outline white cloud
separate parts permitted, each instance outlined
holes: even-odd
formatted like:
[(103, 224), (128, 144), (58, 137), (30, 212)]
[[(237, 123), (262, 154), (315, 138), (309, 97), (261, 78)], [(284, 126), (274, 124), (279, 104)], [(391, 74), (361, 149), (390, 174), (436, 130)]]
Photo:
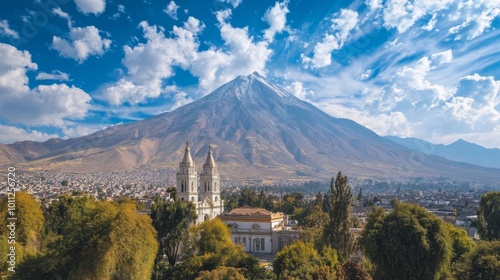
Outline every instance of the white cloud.
[(306, 99), (306, 96), (312, 94), (312, 92), (306, 90), (301, 82), (297, 81), (295, 81), (290, 85), (285, 87), (285, 91), (286, 90), (291, 93), (298, 98), (302, 99)]
[(64, 138), (71, 138), (85, 136), (93, 133), (99, 130), (104, 129), (104, 127), (97, 126), (93, 125), (89, 126), (85, 125), (76, 125), (68, 126), (70, 125), (66, 125), (62, 127), (63, 135), (64, 133)]
[(441, 65), (446, 63), (450, 63), (453, 59), (453, 53), (451, 49), (448, 49), (448, 50), (438, 53), (431, 55), (432, 60), (438, 64), (436, 65)]
[(167, 6), (167, 7), (168, 8), (164, 9), (164, 13), (165, 13), (170, 17), (175, 20), (177, 20), (177, 10), (181, 7), (178, 5), (173, 1), (171, 1)]
[(382, 0), (366, 0), (365, 3), (370, 9), (372, 11), (376, 10), (382, 7)]
[(42, 72), (38, 73), (35, 79), (38, 80), (51, 80), (66, 81), (70, 81), (69, 74), (62, 72), (58, 70), (56, 70), (51, 73)]
[(358, 14), (354, 11), (346, 9), (342, 9), (340, 13), (333, 18), (331, 28), (334, 34), (325, 34), (323, 41), (316, 44), (314, 48), (314, 53), (312, 58), (306, 56), (302, 53), (302, 62), (307, 68), (310, 64), (314, 68), (319, 68), (331, 65), (331, 55), (332, 51), (340, 49), (348, 38), (351, 31), (356, 27), (358, 20)]
[(120, 5), (117, 6), (117, 12), (110, 17), (115, 19), (120, 18), (121, 14), (125, 14), (126, 12), (125, 6), (120, 4)]
[(182, 91), (177, 91), (173, 96), (173, 104), (169, 111), (172, 111), (178, 108), (194, 101), (194, 99), (193, 98), (188, 96), (186, 92)]
[(4, 20), (0, 21), (0, 35), (5, 36), (9, 36), (14, 38), (17, 39), (19, 38), (19, 35), (17, 31), (11, 29), (7, 20)]
[(101, 14), (105, 9), (106, 5), (106, 1), (104, 0), (75, 0), (75, 4), (76, 4), (79, 11), (84, 14), (89, 14), (91, 13), (97, 15)]
[(455, 0), (443, 0), (439, 1), (429, 0), (390, 0), (385, 3), (383, 10), (384, 27), (389, 28), (397, 28), (399, 33), (404, 33), (420, 19), (427, 15), (433, 15), (433, 14), (449, 7)]
[(218, 0), (221, 2), (229, 4), (233, 6), (233, 8), (237, 8), (242, 2), (244, 0)]
[(101, 56), (110, 48), (111, 40), (101, 37), (99, 33), (100, 31), (94, 26), (87, 26), (85, 27), (71, 27), (69, 35), (69, 40), (64, 39), (57, 36), (53, 36), (52, 48), (58, 51), (60, 55), (67, 58), (71, 58), (81, 63), (86, 60), (89, 56), (94, 55)]
[(229, 50), (225, 51), (213, 48), (199, 53), (196, 58), (191, 68), (191, 73), (199, 78), (201, 87), (206, 90), (210, 91), (240, 75), (247, 75), (257, 71), (264, 75), (266, 64), (272, 54), (272, 50), (268, 48), (268, 43), (265, 41), (254, 42), (254, 38), (248, 35), (248, 27), (240, 28), (236, 28), (227, 22), (231, 14), (231, 10), (224, 10), (216, 13), (222, 38)]
[(227, 22), (231, 14), (230, 10), (216, 12), (218, 24), (224, 44), (223, 48), (212, 47), (207, 50), (199, 51), (198, 35), (205, 27), (199, 20), (193, 17), (189, 17), (182, 27), (174, 26), (172, 31), (173, 37), (166, 38), (164, 30), (155, 26), (149, 26), (147, 22), (143, 22), (139, 25), (143, 30), (147, 43), (140, 43), (133, 47), (124, 46), (125, 56), (123, 63), (127, 68), (127, 74), (118, 81), (104, 89), (104, 93), (110, 104), (117, 106), (124, 103), (135, 104), (143, 102), (148, 98), (155, 98), (166, 92), (162, 85), (164, 81), (174, 75), (174, 67), (179, 67), (186, 70), (199, 79), (199, 87), (204, 93), (208, 93), (217, 87), (233, 79), (239, 75), (247, 75), (255, 71), (265, 74), (265, 66), (272, 53), (268, 46), (268, 42), (264, 41), (254, 42), (254, 38), (248, 35), (248, 28), (236, 28)]
[(372, 69), (368, 69), (368, 70), (364, 72), (364, 73), (359, 76), (359, 80), (365, 80), (369, 78), (372, 74), (373, 73)]
[(0, 124), (0, 143), (10, 144), (19, 141), (31, 140), (32, 141), (45, 141), (52, 138), (57, 138), (60, 137), (56, 134), (49, 134), (45, 133), (35, 130), (27, 130), (16, 127), (3, 125)]
[(58, 8), (54, 8), (52, 11), (54, 14), (60, 16), (62, 18), (67, 20), (68, 27), (71, 28), (72, 26), (72, 22), (71, 18), (68, 13), (64, 12), (59, 6)]
[(450, 19), (459, 23), (449, 29), (449, 34), (456, 34), (455, 40), (462, 39), (462, 34), (459, 33), (461, 32), (465, 33), (468, 40), (473, 39), (483, 34), (487, 30), (491, 28), (491, 25), (494, 19), (500, 15), (500, 3), (497, 1), (480, 0), (474, 1), (460, 2), (456, 10)]
[(125, 56), (122, 63), (127, 67), (127, 75), (114, 84), (105, 89), (105, 94), (112, 105), (120, 105), (124, 103), (136, 104), (144, 101), (148, 98), (154, 98), (162, 94), (162, 80), (170, 77), (174, 74), (173, 69), (174, 66), (179, 66), (187, 70), (195, 58), (199, 43), (196, 38), (197, 34), (203, 30), (204, 26), (200, 21), (190, 16), (183, 27), (174, 26), (172, 32), (174, 38), (166, 38), (163, 30), (155, 26), (150, 26), (144, 21), (139, 24), (143, 31), (148, 43), (140, 43), (134, 47), (124, 46)]
[(0, 51), (3, 55), (3, 58), (0, 62), (0, 97), (2, 101), (0, 104), (0, 117), (7, 120), (12, 123), (18, 123), (32, 125), (41, 125), (62, 126), (68, 120), (75, 119), (83, 119), (90, 108), (91, 97), (81, 89), (63, 84), (41, 85), (30, 90), (28, 83), (27, 71), (37, 69), (37, 65), (31, 62), (31, 55), (26, 51), (20, 51), (11, 45), (0, 43)]
[(421, 28), (424, 30), (429, 31), (433, 30), (437, 22), (437, 13), (434, 13), (432, 17), (426, 25)]
[(283, 2), (276, 2), (275, 5), (267, 10), (264, 16), (264, 18), (270, 27), (264, 31), (264, 37), (268, 42), (273, 42), (275, 34), (280, 33), (285, 29), (286, 25), (286, 15), (289, 11), (287, 6), (289, 2), (285, 1)]

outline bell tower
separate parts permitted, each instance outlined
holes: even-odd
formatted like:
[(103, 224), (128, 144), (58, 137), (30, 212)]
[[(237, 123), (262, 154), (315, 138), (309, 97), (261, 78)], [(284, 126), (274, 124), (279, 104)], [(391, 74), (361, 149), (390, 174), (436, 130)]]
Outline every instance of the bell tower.
[(203, 165), (203, 169), (200, 175), (200, 199), (206, 198), (204, 197), (208, 198), (213, 202), (218, 202), (220, 199), (220, 187), (219, 174), (212, 153), (211, 147), (210, 145), (206, 161)]
[(183, 158), (179, 165), (179, 170), (176, 176), (177, 186), (176, 184), (177, 194), (178, 198), (182, 200), (187, 200), (195, 202), (199, 201), (198, 190), (198, 181), (196, 168), (191, 156), (190, 152), (189, 143), (186, 143), (186, 146)]

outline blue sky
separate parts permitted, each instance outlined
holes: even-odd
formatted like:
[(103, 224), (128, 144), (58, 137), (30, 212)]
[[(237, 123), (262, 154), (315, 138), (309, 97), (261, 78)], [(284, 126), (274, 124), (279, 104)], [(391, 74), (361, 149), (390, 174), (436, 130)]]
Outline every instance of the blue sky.
[(32, 1), (11, 1), (2, 5), (0, 18), (0, 142), (7, 143), (23, 140), (43, 141), (55, 137), (77, 137), (120, 123), (126, 123), (171, 110), (197, 99), (236, 77), (257, 71), (303, 100), (309, 101), (333, 116), (352, 119), (382, 135), (392, 135), (421, 138), (436, 143), (450, 143), (460, 138), (488, 147), (500, 147), (500, 0), (449, 0), (329, 1), (256, 1), (242, 0), (176, 1), (36, 0)]

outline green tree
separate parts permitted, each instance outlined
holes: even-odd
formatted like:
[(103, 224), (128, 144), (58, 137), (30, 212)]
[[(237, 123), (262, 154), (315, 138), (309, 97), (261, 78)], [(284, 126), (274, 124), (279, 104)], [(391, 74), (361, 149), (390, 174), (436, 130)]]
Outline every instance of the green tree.
[(339, 264), (336, 250), (326, 247), (322, 251), (322, 255), (317, 251), (312, 243), (305, 243), (301, 241), (297, 241), (277, 253), (273, 262), (273, 270), (279, 280), (282, 279), (336, 279), (337, 272), (336, 269)]
[(481, 199), (479, 204), (478, 215), (478, 231), (482, 239), (487, 240), (500, 240), (500, 192), (490, 192), (483, 195)]
[(134, 203), (115, 204), (107, 201), (97, 201), (83, 198), (76, 200), (80, 203), (72, 203), (68, 205), (68, 217), (61, 234), (52, 239), (43, 253), (27, 260), (20, 265), (19, 272), (12, 279), (103, 279), (150, 279), (158, 246), (156, 239), (156, 233), (148, 216), (138, 214)]
[(258, 259), (244, 252), (242, 247), (234, 244), (231, 240), (231, 234), (230, 230), (220, 219), (216, 218), (194, 226), (189, 229), (189, 234), (190, 238), (182, 245), (186, 247), (188, 257), (184, 261), (173, 266), (168, 267), (163, 276), (163, 279), (180, 279), (187, 280), (196, 279), (202, 271), (211, 271), (220, 267), (245, 268), (239, 271), (248, 279), (268, 279), (268, 273), (265, 268), (260, 267), (258, 263)]
[(377, 207), (369, 216), (368, 221), (361, 238), (361, 243), (367, 256), (375, 266), (374, 279), (405, 279), (410, 280), (415, 279), (424, 280), (438, 279), (450, 276), (450, 262), (452, 255), (452, 247), (449, 235), (444, 221), (420, 206), (396, 202), (391, 213), (386, 215), (383, 209)]
[(343, 176), (339, 171), (335, 180), (332, 178), (329, 191), (328, 191), (327, 196), (328, 220), (324, 229), (324, 235), (325, 241), (338, 251), (343, 260), (349, 260), (355, 249), (355, 239), (354, 234), (349, 230), (352, 226), (351, 211), (351, 203), (353, 200), (353, 196), (346, 176)]
[(351, 261), (350, 261), (343, 264), (342, 265), (342, 273), (341, 277), (338, 278), (341, 280), (371, 280), (372, 278), (368, 272), (357, 262)]
[(468, 260), (468, 279), (481, 280), (495, 280), (499, 279), (500, 273), (500, 241), (489, 241), (491, 242), (483, 241), (485, 242), (480, 242), (477, 248), (470, 256)]
[[(11, 216), (8, 207), (8, 198), (5, 196), (0, 199), (0, 221), (2, 221), (3, 226), (0, 227), (0, 235), (2, 236), (0, 246), (0, 251), (2, 254), (1, 260), (4, 260), (8, 250), (11, 246), (15, 247), (16, 259), (16, 264), (20, 264), (25, 259), (36, 255), (41, 249), (41, 241), (43, 233), (44, 221), (43, 213), (39, 204), (34, 197), (24, 192), (15, 192), (15, 205), (14, 216)], [(6, 226), (12, 222), (15, 222), (15, 243), (8, 243), (8, 238), (11, 230)], [(6, 262), (0, 263), (0, 273), (5, 274), (8, 267)], [(10, 217), (15, 217), (18, 220), (6, 220)]]
[(159, 256), (166, 254), (170, 265), (174, 265), (176, 262), (180, 244), (183, 237), (186, 234), (190, 224), (197, 220), (197, 215), (195, 207), (192, 203), (177, 199), (174, 192), (174, 201), (167, 201), (163, 199), (157, 200), (152, 206), (150, 215), (152, 219), (154, 228), (155, 228), (158, 234), (158, 240), (160, 245)]
[(464, 256), (470, 252), (475, 249), (475, 244), (473, 240), (469, 237), (466, 231), (462, 228), (460, 228), (449, 223), (445, 223), (447, 229), (451, 240), (452, 250), (452, 254), (451, 263), (452, 265), (461, 260)]
[(361, 186), (357, 197), (357, 201), (360, 201), (361, 203), (363, 196), (362, 192), (362, 188)]
[(215, 269), (211, 271), (202, 271), (200, 274), (196, 279), (197, 280), (244, 280), (246, 279), (244, 275), (240, 272), (244, 269), (240, 268), (226, 267), (222, 266)]

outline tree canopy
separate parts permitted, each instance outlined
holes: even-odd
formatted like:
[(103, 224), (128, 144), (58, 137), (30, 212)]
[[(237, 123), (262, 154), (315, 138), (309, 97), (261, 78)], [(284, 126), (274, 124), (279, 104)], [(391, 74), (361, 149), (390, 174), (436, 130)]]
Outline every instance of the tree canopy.
[(274, 271), (278, 279), (336, 279), (337, 275), (337, 270), (339, 265), (337, 251), (325, 246), (321, 252), (317, 251), (312, 243), (305, 243), (301, 241), (297, 241), (286, 247), (276, 254), (273, 264)]
[(327, 206), (328, 220), (324, 228), (324, 237), (327, 243), (338, 251), (343, 260), (348, 260), (355, 250), (355, 238), (350, 229), (352, 227), (351, 212), (351, 204), (353, 200), (353, 196), (346, 176), (342, 176), (341, 172), (338, 172), (336, 179), (332, 178), (329, 191), (326, 196), (327, 198)]
[(500, 240), (500, 192), (489, 192), (483, 195), (481, 199), (479, 204), (478, 215), (478, 231), (482, 239), (487, 240)]
[[(61, 223), (55, 223), (54, 230), (61, 233), (49, 232), (48, 236), (52, 236), (47, 244), (43, 253), (31, 258), (20, 264), (19, 272), (14, 275), (13, 279), (104, 279), (150, 279), (158, 246), (156, 239), (156, 232), (151, 224), (151, 220), (148, 216), (137, 213), (134, 203), (113, 203), (106, 201), (98, 201), (83, 197), (69, 199), (57, 207), (66, 210), (61, 212), (51, 211), (48, 216), (61, 214), (68, 219)], [(57, 221), (61, 219), (51, 216), (50, 220)]]
[(367, 256), (375, 266), (374, 279), (416, 279), (436, 279), (449, 276), (450, 272), (450, 262), (452, 255), (452, 246), (447, 228), (444, 221), (420, 206), (396, 202), (393, 211), (387, 215), (383, 209), (377, 207), (369, 216), (367, 224), (361, 238), (361, 242)]
[[(194, 226), (189, 229), (189, 234), (190, 238), (183, 243), (185, 260), (173, 266), (168, 267), (163, 275), (163, 279), (174, 279), (193, 280), (199, 277), (206, 277), (200, 279), (206, 279), (211, 275), (219, 275), (232, 274), (236, 272), (242, 274), (248, 279), (267, 279), (269, 275), (266, 269), (259, 266), (258, 259), (244, 252), (242, 247), (234, 244), (231, 239), (231, 233), (228, 227), (219, 219), (215, 218)], [(236, 270), (228, 268), (236, 268)]]
[[(4, 273), (7, 268), (6, 257), (8, 249), (11, 246), (15, 247), (16, 257), (16, 264), (22, 262), (25, 258), (34, 256), (41, 250), (41, 239), (43, 234), (44, 222), (44, 217), (39, 204), (34, 197), (24, 192), (15, 192), (15, 209), (14, 216), (9, 216), (8, 201), (7, 197), (0, 198), (0, 219), (4, 225), (0, 227), (0, 251), (2, 255), (0, 258), (2, 262), (0, 265), (0, 273)], [(8, 243), (8, 237), (10, 232), (7, 226), (12, 221), (6, 220), (10, 217), (16, 218), (15, 223), (15, 243)]]
[(194, 222), (197, 218), (197, 215), (195, 207), (192, 203), (177, 199), (174, 194), (174, 201), (167, 201), (164, 199), (157, 200), (152, 206), (150, 215), (152, 219), (153, 225), (158, 234), (158, 239), (160, 246), (159, 254), (161, 255), (166, 254), (170, 265), (174, 265), (176, 262), (180, 244), (183, 238), (186, 234), (190, 224)]

